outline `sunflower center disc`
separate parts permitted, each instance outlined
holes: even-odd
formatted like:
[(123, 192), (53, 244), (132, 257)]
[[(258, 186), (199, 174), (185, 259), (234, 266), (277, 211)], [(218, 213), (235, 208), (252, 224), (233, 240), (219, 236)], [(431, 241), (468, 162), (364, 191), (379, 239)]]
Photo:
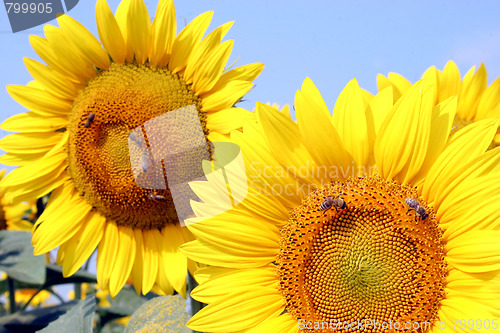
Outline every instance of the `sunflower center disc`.
[[(205, 136), (209, 135), (206, 125), (206, 115), (201, 109), (201, 101), (179, 75), (170, 73), (167, 69), (134, 64), (118, 65), (113, 63), (108, 70), (102, 72), (88, 83), (87, 87), (80, 92), (74, 103), (67, 130), (69, 131), (68, 150), (68, 169), (80, 194), (101, 214), (119, 225), (142, 229), (161, 228), (168, 223), (177, 223), (178, 219), (169, 189), (154, 190), (139, 187), (135, 182), (130, 160), (128, 143), (129, 133), (149, 120), (170, 111), (195, 104)], [(184, 132), (190, 128), (182, 128)]]
[[(292, 211), (290, 220), (283, 229), (277, 263), (280, 282), (280, 291), (286, 301), (286, 309), (294, 318), (317, 325), (325, 331), (370, 332), (392, 331), (388, 325), (399, 332), (426, 332), (433, 325), (438, 317), (438, 306), (444, 295), (445, 279), (447, 274), (441, 230), (430, 208), (417, 198), (416, 192), (409, 187), (375, 178), (357, 178), (345, 184), (330, 184), (309, 196), (301, 206)], [(406, 204), (405, 198), (415, 198), (428, 214), (424, 219)], [(324, 203), (329, 196), (343, 200), (347, 206), (341, 208), (320, 209), (330, 206)], [(422, 329), (415, 329), (419, 324)]]

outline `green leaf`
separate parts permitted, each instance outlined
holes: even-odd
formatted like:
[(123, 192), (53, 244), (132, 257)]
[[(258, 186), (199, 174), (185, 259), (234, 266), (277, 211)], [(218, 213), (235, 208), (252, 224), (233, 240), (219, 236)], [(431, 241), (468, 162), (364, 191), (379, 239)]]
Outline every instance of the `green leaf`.
[(186, 300), (178, 295), (173, 295), (171, 296), (165, 296), (157, 297), (142, 305), (131, 317), (125, 329), (125, 333), (129, 333), (141, 331), (152, 333), (160, 332), (181, 333), (191, 333), (192, 331), (186, 327), (189, 316), (186, 310)]
[(31, 233), (24, 231), (16, 231), (2, 230), (0, 233), (0, 269), (16, 280), (27, 283), (42, 284), (45, 280), (45, 255), (35, 256), (33, 254), (34, 247), (31, 244)]
[(73, 301), (54, 306), (41, 308), (28, 311), (22, 311), (11, 315), (7, 315), (0, 318), (0, 333), (23, 332), (34, 332), (47, 326), (50, 322), (54, 321), (63, 314), (76, 305), (77, 301)]
[[(79, 270), (73, 275), (64, 279), (61, 267), (57, 265), (53, 264), (46, 264), (45, 267), (46, 274), (45, 275), (46, 278), (45, 283), (30, 283), (15, 281), (16, 290), (21, 289), (40, 289), (41, 287), (48, 288), (55, 285), (71, 283), (95, 283), (97, 282), (95, 274), (93, 274), (83, 270)], [(8, 291), (8, 286), (6, 280), (0, 280), (0, 295)]]
[(65, 314), (59, 317), (56, 321), (52, 322), (45, 328), (39, 331), (41, 333), (58, 333), (62, 332), (83, 333), (92, 332), (94, 311), (96, 306), (95, 297), (91, 295), (84, 300), (78, 302), (76, 306), (75, 306)]

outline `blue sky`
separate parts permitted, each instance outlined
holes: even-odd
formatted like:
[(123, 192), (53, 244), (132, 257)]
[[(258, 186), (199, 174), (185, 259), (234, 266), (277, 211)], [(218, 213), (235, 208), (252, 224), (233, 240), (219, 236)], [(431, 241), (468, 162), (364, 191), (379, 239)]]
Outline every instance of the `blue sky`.
[[(257, 101), (264, 102), (293, 103), (294, 94), (306, 76), (311, 77), (321, 91), (328, 106), (332, 109), (337, 96), (350, 79), (357, 78), (361, 86), (371, 92), (376, 92), (376, 77), (378, 73), (398, 72), (414, 82), (432, 64), (441, 69), (449, 59), (455, 60), (463, 75), (472, 66), (484, 62), (491, 82), (500, 75), (500, 1), (359, 1), (279, 1), (180, 0), (175, 2), (179, 29), (199, 14), (208, 10), (216, 11), (209, 30), (234, 19), (235, 23), (226, 38), (236, 40), (229, 63), (237, 59), (239, 65), (255, 62), (263, 62), (266, 66), (260, 77), (255, 81), (256, 87), (240, 106), (252, 109)], [(4, 50), (0, 55), (2, 65), (0, 79), (0, 121), (25, 110), (10, 98), (4, 87), (8, 84), (25, 84), (32, 79), (23, 64), (23, 57), (39, 59), (29, 44), (28, 36), (32, 34), (43, 35), (43, 28), (39, 27), (13, 34), (10, 28), (4, 8), (0, 6), (0, 42)], [(81, 22), (93, 33), (97, 34), (95, 22), (95, 0), (80, 0), (79, 4), (68, 14)], [(150, 15), (154, 16), (157, 0), (146, 1)], [(112, 9), (116, 9), (120, 0), (108, 0)], [(0, 137), (7, 135), (6, 131), (0, 130)]]

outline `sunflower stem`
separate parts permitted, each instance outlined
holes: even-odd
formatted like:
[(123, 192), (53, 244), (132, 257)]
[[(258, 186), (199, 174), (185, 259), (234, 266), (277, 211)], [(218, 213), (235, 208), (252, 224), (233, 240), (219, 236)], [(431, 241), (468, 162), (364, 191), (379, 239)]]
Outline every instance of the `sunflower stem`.
[(15, 283), (14, 279), (9, 276), (7, 278), (8, 283), (9, 295), (9, 302), (10, 310), (9, 310), (11, 314), (16, 312), (15, 290)]
[(81, 289), (82, 283), (75, 283), (74, 286), (75, 300), (81, 300), (82, 298), (82, 287)]
[(23, 306), (21, 310), (24, 311), (29, 305), (32, 300), (43, 290), (44, 290), (44, 286), (43, 286), (39, 288), (30, 298)]

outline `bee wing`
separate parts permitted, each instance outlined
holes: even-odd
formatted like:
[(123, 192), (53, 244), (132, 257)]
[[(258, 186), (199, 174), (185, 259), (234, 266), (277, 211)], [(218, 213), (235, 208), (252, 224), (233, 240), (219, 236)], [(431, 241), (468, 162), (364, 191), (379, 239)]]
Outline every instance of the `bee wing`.
[(151, 165), (152, 164), (151, 159), (149, 152), (149, 150), (146, 146), (146, 148), (141, 155), (140, 160), (140, 166), (143, 171), (143, 172), (147, 172), (147, 171)]

